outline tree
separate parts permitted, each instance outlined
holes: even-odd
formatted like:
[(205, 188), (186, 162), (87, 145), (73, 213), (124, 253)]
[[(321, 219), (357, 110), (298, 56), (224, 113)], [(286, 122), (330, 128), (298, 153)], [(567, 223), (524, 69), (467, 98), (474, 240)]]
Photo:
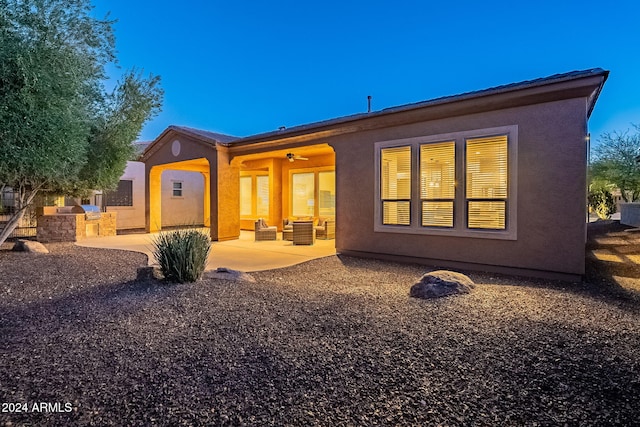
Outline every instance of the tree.
[(640, 126), (633, 124), (636, 132), (632, 134), (628, 131), (620, 133), (615, 131), (611, 133), (606, 133), (601, 136), (598, 145), (594, 148), (593, 157), (590, 167), (591, 182), (600, 187), (612, 185), (618, 188), (624, 201), (628, 202), (640, 200), (640, 165), (637, 160), (640, 153)]
[(115, 187), (133, 151), (132, 143), (146, 121), (159, 112), (163, 93), (159, 86), (159, 78), (151, 75), (146, 79), (136, 70), (127, 72), (111, 93), (105, 89), (106, 65), (116, 62), (113, 22), (108, 16), (101, 20), (91, 16), (92, 7), (89, 0), (0, 0), (0, 185), (11, 187), (17, 192), (16, 212), (0, 233), (0, 245), (10, 235), (37, 194), (42, 191), (79, 195), (93, 189), (111, 189)]
[(600, 187), (601, 188), (590, 189), (588, 196), (588, 201), (591, 208), (597, 215), (601, 219), (610, 219), (612, 214), (615, 213), (616, 205), (613, 197), (611, 193), (608, 189)]

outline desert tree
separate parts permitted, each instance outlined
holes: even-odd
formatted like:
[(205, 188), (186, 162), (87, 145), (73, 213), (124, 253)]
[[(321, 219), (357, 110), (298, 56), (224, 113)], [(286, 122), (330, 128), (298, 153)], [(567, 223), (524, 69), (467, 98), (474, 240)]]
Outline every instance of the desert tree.
[(113, 90), (106, 90), (106, 65), (116, 63), (113, 21), (106, 17), (100, 20), (92, 16), (93, 7), (88, 0), (0, 0), (0, 185), (12, 188), (16, 193), (16, 210), (0, 233), (0, 244), (4, 242), (14, 229), (37, 194), (44, 191), (60, 194), (79, 195), (93, 189), (114, 189), (133, 151), (132, 142), (138, 135), (144, 123), (159, 111), (163, 94), (157, 76), (144, 77), (140, 71), (126, 71)]
[(633, 125), (635, 132), (630, 131), (605, 133), (599, 138), (598, 143), (593, 149), (590, 167), (590, 180), (593, 187), (616, 187), (620, 190), (621, 196), (625, 202), (640, 201), (640, 125)]

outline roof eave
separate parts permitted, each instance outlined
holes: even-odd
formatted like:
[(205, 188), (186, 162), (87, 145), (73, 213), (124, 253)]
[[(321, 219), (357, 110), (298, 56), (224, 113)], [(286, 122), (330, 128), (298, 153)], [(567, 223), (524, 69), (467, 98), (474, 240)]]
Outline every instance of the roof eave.
[[(286, 130), (269, 132), (242, 138), (223, 145), (239, 148), (247, 146), (255, 147), (263, 144), (277, 142), (281, 144), (294, 143), (363, 130), (412, 122), (435, 119), (447, 115), (451, 116), (537, 103), (556, 98), (561, 99), (582, 96), (589, 98), (589, 115), (609, 73), (601, 69), (593, 69), (587, 71), (570, 73), (532, 81), (513, 84), (452, 96), (381, 110), (376, 112), (359, 114), (295, 127)], [(395, 119), (394, 116), (403, 116), (405, 119)], [(377, 126), (374, 122), (380, 122)]]

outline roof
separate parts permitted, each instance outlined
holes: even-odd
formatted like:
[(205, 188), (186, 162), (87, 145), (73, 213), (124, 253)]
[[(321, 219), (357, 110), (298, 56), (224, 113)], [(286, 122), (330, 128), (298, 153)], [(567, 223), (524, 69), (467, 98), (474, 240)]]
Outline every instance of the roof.
[(222, 143), (229, 143), (234, 141), (240, 139), (240, 138), (234, 136), (218, 133), (182, 126), (171, 125), (168, 129), (173, 129), (183, 133), (191, 134), (209, 140)]
[(159, 142), (163, 136), (170, 132), (177, 132), (189, 135), (202, 142), (214, 146), (217, 144), (227, 145), (234, 141), (238, 140), (240, 138), (232, 136), (184, 126), (171, 125), (166, 129), (152, 142), (137, 142), (133, 144), (140, 148), (139, 160), (144, 162), (146, 157), (150, 156), (156, 149), (153, 147), (157, 147)]
[(226, 145), (247, 144), (275, 137), (282, 138), (294, 134), (309, 132), (315, 129), (365, 119), (387, 115), (429, 107), (500, 94), (512, 92), (592, 77), (601, 77), (602, 81), (595, 94), (591, 97), (588, 112), (589, 117), (604, 83), (608, 76), (609, 72), (600, 68), (591, 69), (551, 75), (547, 77), (530, 80), (498, 86), (486, 89), (463, 93), (458, 95), (446, 96), (424, 101), (387, 108), (382, 110), (368, 113), (360, 113), (297, 126), (289, 128), (258, 134), (237, 139)]
[(190, 135), (210, 145), (241, 146), (280, 139), (290, 139), (320, 131), (327, 128), (363, 120), (449, 104), (503, 94), (508, 94), (519, 91), (590, 78), (600, 78), (599, 83), (591, 82), (595, 88), (589, 97), (587, 115), (589, 117), (609, 72), (600, 68), (595, 68), (556, 74), (546, 77), (498, 86), (486, 89), (480, 90), (392, 107), (373, 112), (355, 114), (272, 131), (239, 138), (233, 136), (182, 126), (171, 125), (144, 151), (147, 155), (158, 140), (169, 131), (174, 131)]

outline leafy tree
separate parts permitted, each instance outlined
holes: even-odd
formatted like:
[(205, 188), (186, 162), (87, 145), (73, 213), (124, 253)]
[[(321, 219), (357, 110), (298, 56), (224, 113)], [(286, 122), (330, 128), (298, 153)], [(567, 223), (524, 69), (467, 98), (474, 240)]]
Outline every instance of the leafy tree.
[(628, 131), (621, 133), (615, 132), (603, 134), (600, 138), (599, 143), (594, 149), (592, 162), (590, 168), (591, 182), (601, 187), (611, 184), (620, 189), (621, 195), (625, 202), (636, 201), (640, 200), (640, 165), (637, 160), (640, 153), (640, 126), (634, 125), (636, 132), (632, 134)]
[(0, 244), (6, 240), (38, 193), (43, 191), (79, 195), (93, 189), (113, 189), (133, 152), (132, 143), (147, 120), (160, 111), (162, 94), (157, 76), (142, 77), (136, 70), (127, 71), (112, 93), (105, 90), (106, 64), (116, 63), (113, 20), (92, 18), (90, 0), (0, 0), (0, 185), (11, 187), (17, 194), (16, 212), (0, 233)]

